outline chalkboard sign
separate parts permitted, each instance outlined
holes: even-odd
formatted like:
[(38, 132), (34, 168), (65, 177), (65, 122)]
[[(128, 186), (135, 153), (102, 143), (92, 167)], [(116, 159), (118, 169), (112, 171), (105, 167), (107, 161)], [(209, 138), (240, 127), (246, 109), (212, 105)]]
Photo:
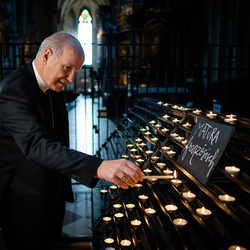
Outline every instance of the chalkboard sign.
[(209, 179), (223, 152), (234, 130), (234, 127), (219, 123), (202, 119), (198, 119), (197, 123), (193, 128), (188, 139), (187, 143), (176, 161), (182, 166), (190, 173), (199, 181), (203, 184), (206, 184)]

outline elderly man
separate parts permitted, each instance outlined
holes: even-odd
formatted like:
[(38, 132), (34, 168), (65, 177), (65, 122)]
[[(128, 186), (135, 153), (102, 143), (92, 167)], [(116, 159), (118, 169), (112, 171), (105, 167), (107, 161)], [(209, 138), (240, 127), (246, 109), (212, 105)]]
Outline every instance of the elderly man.
[(143, 181), (143, 175), (139, 168), (133, 163), (124, 159), (108, 161), (67, 148), (69, 143), (67, 112), (60, 92), (68, 82), (73, 82), (75, 74), (82, 66), (84, 59), (84, 53), (80, 43), (75, 37), (65, 32), (57, 32), (44, 40), (41, 45), (34, 61), (21, 67), (6, 77), (0, 84), (0, 208), (1, 224), (6, 244), (9, 249), (48, 249), (48, 243), (61, 234), (62, 224), (65, 207), (65, 201), (73, 201), (70, 177), (89, 187), (94, 187), (97, 183), (99, 178), (115, 183), (125, 189), (139, 181)]

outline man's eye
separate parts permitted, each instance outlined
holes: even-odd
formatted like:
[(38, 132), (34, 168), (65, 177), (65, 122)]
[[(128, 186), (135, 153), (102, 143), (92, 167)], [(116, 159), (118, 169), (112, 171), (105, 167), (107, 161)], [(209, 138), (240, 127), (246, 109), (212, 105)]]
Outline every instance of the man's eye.
[(64, 70), (68, 72), (71, 71), (71, 67), (67, 66), (66, 67), (65, 65)]

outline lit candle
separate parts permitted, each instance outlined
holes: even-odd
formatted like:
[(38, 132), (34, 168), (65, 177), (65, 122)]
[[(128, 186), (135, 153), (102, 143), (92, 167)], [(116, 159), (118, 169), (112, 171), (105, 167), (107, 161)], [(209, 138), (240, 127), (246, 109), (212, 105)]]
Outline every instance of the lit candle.
[(114, 215), (116, 219), (121, 220), (124, 216), (124, 214), (122, 213), (118, 213), (120, 212), (114, 214)]
[(174, 170), (174, 174), (173, 175), (174, 179), (171, 180), (172, 184), (176, 187), (179, 187), (182, 183), (182, 181), (178, 179), (177, 178), (177, 174), (176, 170)]
[(145, 132), (147, 131), (146, 128), (141, 128), (140, 131), (144, 133)]
[(210, 112), (206, 114), (206, 116), (213, 119), (214, 118), (218, 115), (216, 114), (211, 111)]
[(184, 137), (178, 136), (174, 138), (176, 139), (176, 140), (180, 142), (184, 139)]
[(133, 153), (137, 152), (137, 149), (133, 148), (129, 150), (131, 151), (129, 152)]
[(140, 158), (135, 161), (140, 165), (143, 164), (144, 160)]
[(141, 138), (137, 138), (134, 140), (138, 143), (142, 141), (142, 139)]
[(165, 206), (166, 211), (170, 213), (173, 213), (177, 211), (178, 207), (177, 206), (172, 204), (169, 204)]
[(106, 225), (107, 224), (111, 221), (111, 217), (103, 217), (103, 221)]
[(158, 164), (157, 162), (157, 166), (161, 169), (165, 168), (166, 164), (166, 163), (159, 162)]
[(117, 211), (121, 209), (122, 205), (120, 204), (113, 204), (113, 208)]
[(112, 185), (111, 184), (110, 189), (114, 191), (117, 190), (117, 186), (116, 185)]
[(126, 208), (130, 211), (132, 211), (135, 207), (135, 205), (131, 203), (127, 204), (126, 203)]
[(154, 161), (156, 161), (160, 158), (157, 156), (153, 156), (150, 158)]
[(132, 148), (135, 146), (132, 144), (128, 144), (127, 147), (131, 149)]
[(152, 172), (152, 170), (150, 169), (144, 169), (143, 172), (147, 175), (151, 174)]
[(148, 150), (145, 152), (148, 156), (149, 155), (153, 154), (153, 151), (152, 150)]
[(172, 106), (172, 108), (176, 109), (180, 108), (176, 105)]
[(154, 124), (157, 122), (154, 120), (148, 122), (153, 125)]
[(162, 149), (162, 150), (167, 151), (171, 150), (169, 149), (171, 148), (167, 146), (163, 146)]
[(130, 157), (127, 155), (122, 155), (122, 158), (127, 159)]
[(187, 220), (181, 218), (177, 218), (173, 220), (174, 225), (180, 228), (185, 226), (187, 224)]
[(184, 127), (191, 127), (191, 125), (188, 121), (187, 123), (183, 124)]
[(180, 120), (176, 118), (171, 121), (174, 123), (178, 123)]
[(153, 184), (159, 179), (156, 178), (148, 178), (148, 181)]
[(180, 136), (176, 133), (171, 133), (170, 136), (174, 138), (178, 136)]
[(156, 103), (159, 105), (162, 105), (163, 103), (164, 102), (160, 101)]
[(136, 219), (134, 220), (133, 221), (132, 219), (131, 224), (134, 229), (138, 229), (140, 227), (141, 223), (141, 221)]
[(153, 216), (156, 212), (156, 210), (152, 208), (147, 208), (146, 207), (145, 212), (149, 217)]
[(147, 144), (143, 142), (138, 145), (141, 147), (145, 147), (146, 145)]
[(185, 145), (187, 142), (187, 140), (183, 140), (181, 143)]
[(231, 174), (236, 175), (240, 172), (240, 169), (234, 166), (226, 166), (225, 169), (225, 171)]
[(103, 189), (101, 190), (100, 191), (101, 195), (106, 195), (107, 194), (107, 190)]
[(169, 169), (166, 169), (162, 171), (167, 175), (172, 175), (173, 173), (173, 171)]
[(143, 184), (137, 183), (136, 182), (135, 187), (137, 190), (141, 189), (142, 185)]
[(193, 113), (198, 114), (200, 114), (202, 111), (198, 109), (197, 109), (193, 111)]
[(167, 119), (171, 116), (167, 115), (164, 115), (163, 118), (165, 119)]
[(150, 135), (152, 133), (148, 131), (144, 133), (146, 136)]
[(233, 203), (235, 201), (235, 197), (231, 196), (227, 194), (223, 195), (220, 195), (218, 196), (219, 200), (225, 203)]
[(168, 151), (167, 150), (167, 154), (170, 156), (172, 156), (176, 154), (176, 152), (172, 150)]
[(230, 250), (246, 250), (248, 249), (242, 246), (232, 245), (227, 249)]
[(197, 208), (196, 211), (197, 214), (202, 217), (205, 218), (209, 217), (212, 213), (209, 209), (207, 209), (204, 207), (200, 208)]
[(138, 159), (142, 157), (139, 155), (134, 155), (133, 158)]
[(112, 238), (105, 238), (104, 241), (106, 245), (112, 245), (114, 243), (114, 239)]
[(160, 130), (164, 133), (165, 133), (169, 131), (169, 129), (165, 128), (164, 128)]
[(148, 196), (144, 195), (139, 195), (139, 199), (143, 202), (146, 202), (148, 200)]
[(237, 119), (236, 117), (238, 116), (232, 114), (230, 115), (226, 115), (227, 118), (224, 119), (225, 122), (231, 123), (235, 123)]
[(156, 124), (155, 126), (158, 130), (162, 125), (161, 124)]
[(166, 106), (170, 105), (167, 103), (162, 104), (165, 106)]
[(158, 139), (157, 137), (154, 137), (150, 139), (155, 143), (159, 140)]
[(196, 195), (192, 193), (189, 191), (188, 192), (184, 192), (183, 195), (183, 196), (186, 200), (191, 202), (192, 201), (195, 199)]
[(131, 241), (126, 239), (125, 239), (120, 242), (120, 243), (122, 247), (129, 247), (131, 245)]

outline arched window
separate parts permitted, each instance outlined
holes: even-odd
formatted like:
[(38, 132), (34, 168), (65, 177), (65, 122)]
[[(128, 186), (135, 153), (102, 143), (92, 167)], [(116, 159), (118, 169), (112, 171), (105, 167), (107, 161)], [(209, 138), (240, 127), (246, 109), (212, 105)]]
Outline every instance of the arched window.
[(86, 9), (84, 9), (81, 13), (78, 19), (78, 38), (81, 43), (85, 53), (85, 59), (84, 64), (87, 65), (92, 65), (92, 18), (90, 12)]

